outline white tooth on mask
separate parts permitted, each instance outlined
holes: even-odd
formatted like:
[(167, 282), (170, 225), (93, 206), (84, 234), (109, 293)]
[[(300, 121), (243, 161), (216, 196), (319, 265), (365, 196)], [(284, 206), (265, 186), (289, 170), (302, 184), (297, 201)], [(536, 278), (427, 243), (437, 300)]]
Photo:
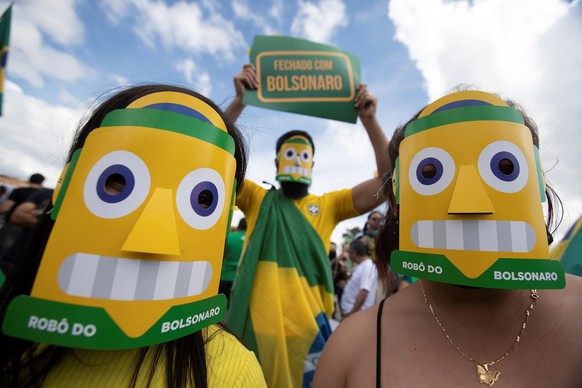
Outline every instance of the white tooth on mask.
[(525, 222), (517, 221), (471, 220), (446, 220), (436, 221), (425, 220), (416, 222), (412, 227), (411, 232), (412, 241), (419, 247), (423, 248), (461, 250), (469, 250), (495, 252), (508, 252), (525, 253), (531, 251), (535, 246), (536, 238), (533, 228)]
[(70, 256), (64, 261), (59, 269), (58, 279), (60, 288), (66, 293), (75, 296), (116, 300), (164, 300), (197, 295), (203, 292), (208, 286), (212, 277), (212, 267), (208, 261), (183, 262), (144, 260), (116, 258), (79, 253)]

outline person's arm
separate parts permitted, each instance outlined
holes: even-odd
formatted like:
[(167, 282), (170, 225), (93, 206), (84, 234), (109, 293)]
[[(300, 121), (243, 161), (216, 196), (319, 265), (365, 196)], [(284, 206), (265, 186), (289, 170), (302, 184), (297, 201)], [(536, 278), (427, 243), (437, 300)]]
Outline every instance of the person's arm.
[(33, 227), (38, 221), (38, 210), (36, 204), (32, 202), (25, 202), (20, 204), (15, 208), (10, 217), (8, 221), (12, 224), (22, 226), (28, 228)]
[(312, 384), (312, 388), (342, 387), (346, 387), (350, 369), (351, 355), (347, 349), (351, 349), (350, 345), (352, 345), (349, 340), (350, 336), (355, 338), (355, 334), (345, 329), (350, 325), (342, 322), (334, 331), (329, 339), (325, 344), (317, 364)]
[(377, 174), (375, 178), (363, 182), (352, 188), (352, 196), (355, 209), (361, 214), (370, 211), (379, 205), (384, 201), (382, 190), (383, 179), (389, 168), (389, 162), (387, 152), (389, 142), (378, 122), (376, 116), (377, 99), (367, 89), (367, 84), (361, 84), (358, 88), (358, 93), (355, 100), (355, 107), (357, 108), (360, 119), (365, 128), (373, 148), (376, 162)]
[(351, 311), (344, 314), (344, 318), (359, 311), (364, 303), (369, 293), (369, 291), (365, 289), (360, 289), (356, 297), (356, 299)]
[(8, 212), (15, 204), (15, 202), (14, 201), (10, 199), (6, 199), (5, 201), (0, 204), (0, 214), (3, 214)]
[(224, 113), (233, 123), (237, 120), (245, 107), (242, 101), (245, 88), (254, 89), (258, 89), (259, 85), (254, 66), (251, 64), (245, 64), (241, 72), (234, 76), (234, 83), (236, 95), (230, 105), (225, 109)]
[[(364, 352), (367, 353), (372, 349), (367, 342), (361, 338), (371, 331), (372, 326), (375, 322), (375, 316), (370, 320), (366, 310), (362, 313), (356, 314), (348, 319), (342, 321), (332, 333), (330, 337), (325, 344), (317, 364), (312, 384), (312, 388), (342, 387), (346, 387), (350, 378), (351, 373), (355, 364), (361, 362)], [(376, 312), (368, 312), (374, 315)]]

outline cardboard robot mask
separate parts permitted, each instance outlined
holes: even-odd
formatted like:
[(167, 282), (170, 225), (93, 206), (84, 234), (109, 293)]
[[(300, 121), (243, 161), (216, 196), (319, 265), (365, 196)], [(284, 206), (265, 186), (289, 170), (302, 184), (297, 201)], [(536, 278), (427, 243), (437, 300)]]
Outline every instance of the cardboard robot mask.
[(399, 233), (399, 251), (394, 251), (391, 257), (391, 268), (396, 272), (441, 282), (478, 287), (523, 289), (530, 288), (564, 288), (564, 271), (558, 261), (550, 260), (542, 204), (545, 198), (538, 153), (532, 142), (532, 134), (524, 124), (523, 115), (496, 96), (479, 91), (465, 91), (451, 94), (432, 103), (422, 111), (418, 118), (406, 127), (403, 140), (400, 144), (396, 170), (396, 192), (400, 206)]
[(6, 334), (41, 342), (88, 349), (120, 349), (146, 346), (179, 338), (223, 319), (226, 301), (224, 295), (217, 295), (225, 237), (229, 226), (235, 190), (235, 145), (218, 113), (204, 102), (190, 95), (174, 92), (159, 92), (147, 95), (133, 102), (127, 108), (109, 112), (99, 127), (89, 134), (83, 148), (77, 151), (67, 168), (52, 215), (55, 220), (30, 296), (18, 296), (11, 304), (2, 328)]
[(299, 182), (307, 185), (311, 185), (311, 181), (313, 161), (313, 148), (308, 139), (302, 136), (292, 136), (282, 144), (277, 156), (278, 164), (278, 172), (276, 179), (283, 182)]

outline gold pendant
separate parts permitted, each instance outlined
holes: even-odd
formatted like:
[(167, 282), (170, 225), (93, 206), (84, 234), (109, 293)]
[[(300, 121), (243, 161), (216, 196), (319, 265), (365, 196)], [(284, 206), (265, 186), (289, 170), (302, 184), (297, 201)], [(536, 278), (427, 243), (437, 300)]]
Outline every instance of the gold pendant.
[(477, 364), (477, 370), (479, 377), (479, 381), (492, 387), (494, 384), (498, 379), (501, 373), (497, 371), (489, 371), (488, 368), (488, 364), (482, 364), (484, 365)]

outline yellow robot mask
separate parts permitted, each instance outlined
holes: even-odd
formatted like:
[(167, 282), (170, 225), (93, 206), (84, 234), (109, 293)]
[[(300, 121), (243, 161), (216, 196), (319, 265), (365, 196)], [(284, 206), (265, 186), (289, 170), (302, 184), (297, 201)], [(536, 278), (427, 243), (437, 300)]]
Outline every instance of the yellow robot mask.
[(192, 96), (174, 92), (159, 92), (144, 96), (123, 109), (110, 112), (99, 127), (90, 133), (82, 149), (78, 151), (68, 167), (53, 210), (55, 222), (40, 265), (30, 297), (22, 296), (15, 299), (13, 319), (4, 322), (5, 333), (41, 342), (91, 349), (111, 349), (141, 347), (179, 338), (223, 319), (226, 298), (217, 294), (225, 239), (229, 225), (235, 189), (235, 173), (234, 142), (217, 112), (204, 102)]
[(464, 91), (449, 95), (436, 101), (423, 110), (417, 119), (407, 126), (404, 139), (400, 145), (395, 174), (399, 207), (399, 250), (392, 253), (391, 264), (393, 271), (436, 281), (478, 287), (501, 288), (564, 288), (564, 273), (558, 261), (550, 260), (542, 204), (545, 198), (538, 153), (532, 142), (531, 132), (524, 124), (523, 115), (496, 96), (479, 91)]
[(277, 156), (278, 164), (278, 171), (276, 179), (282, 182), (299, 182), (307, 185), (311, 185), (311, 181), (313, 161), (313, 148), (308, 139), (302, 136), (292, 136), (283, 143)]

